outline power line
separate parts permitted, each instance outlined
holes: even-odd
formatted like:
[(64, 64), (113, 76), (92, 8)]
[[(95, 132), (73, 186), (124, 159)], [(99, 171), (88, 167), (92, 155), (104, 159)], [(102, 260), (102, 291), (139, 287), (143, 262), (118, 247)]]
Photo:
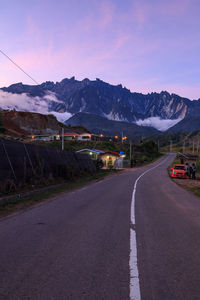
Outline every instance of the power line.
[(38, 85), (40, 84), (32, 77), (26, 72), (16, 63), (6, 54), (1, 50), (0, 51), (8, 60), (9, 60), (18, 68), (25, 74), (35, 83)]

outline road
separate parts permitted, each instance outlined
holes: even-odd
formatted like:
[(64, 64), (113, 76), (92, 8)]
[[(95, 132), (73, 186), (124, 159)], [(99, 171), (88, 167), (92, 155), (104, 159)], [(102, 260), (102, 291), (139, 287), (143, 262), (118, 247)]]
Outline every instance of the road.
[[(200, 300), (200, 198), (182, 189), (170, 180), (167, 174), (167, 167), (173, 159), (173, 155), (169, 155), (150, 165), (125, 172), (88, 185), (75, 191), (63, 194), (30, 209), (0, 220), (0, 299), (19, 300), (37, 299), (80, 300), (125, 300), (131, 298), (137, 300)], [(130, 246), (132, 251), (132, 241), (130, 241), (130, 232), (136, 232), (137, 242), (137, 264), (133, 267), (130, 257)], [(130, 268), (138, 266), (140, 284), (139, 293), (134, 293), (137, 289), (137, 278), (130, 278)], [(136, 189), (133, 194), (134, 184)]]

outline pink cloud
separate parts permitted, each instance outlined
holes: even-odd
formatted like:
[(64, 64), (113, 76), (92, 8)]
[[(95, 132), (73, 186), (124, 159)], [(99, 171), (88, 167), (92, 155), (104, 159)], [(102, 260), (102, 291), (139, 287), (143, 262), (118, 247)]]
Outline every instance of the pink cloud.
[[(190, 56), (194, 55), (195, 68), (199, 69), (198, 58), (195, 62), (196, 52), (200, 45), (198, 30), (191, 30), (195, 25), (190, 21), (192, 13), (184, 20), (184, 15), (190, 8), (190, 0), (151, 1), (147, 0), (124, 1), (123, 5), (118, 6), (117, 1), (106, 0), (100, 1), (87, 1), (86, 13), (79, 12), (76, 4), (75, 9), (69, 12), (68, 19), (64, 20), (55, 19), (56, 27), (47, 14), (47, 20), (52, 26), (46, 25), (45, 19), (38, 18), (31, 13), (26, 18), (27, 25), (22, 31), (21, 37), (17, 36), (17, 42), (13, 36), (12, 43), (16, 45), (8, 55), (39, 82), (47, 80), (59, 80), (64, 77), (79, 76), (79, 79), (86, 77), (99, 77), (109, 82), (124, 83), (128, 88), (139, 91), (147, 92), (159, 89), (161, 80), (169, 82), (171, 75), (166, 72), (178, 62), (173, 75), (178, 77), (181, 71), (183, 82), (187, 82), (188, 74), (188, 68), (183, 66), (183, 62), (187, 60), (188, 66), (190, 62)], [(7, 82), (9, 77), (9, 84), (20, 81), (31, 83), (27, 77), (8, 61), (1, 63), (2, 76), (0, 73), (0, 82)], [(169, 86), (170, 90), (177, 93), (185, 92), (187, 96), (190, 91), (180, 86)], [(191, 95), (198, 94), (198, 88), (192, 86)], [(45, 4), (42, 11), (46, 14), (45, 8), (49, 3), (45, 0)], [(198, 71), (192, 67), (194, 79)], [(180, 34), (182, 25), (185, 34)], [(36, 11), (41, 12), (40, 3)], [(177, 24), (178, 28), (172, 28), (172, 24)], [(161, 78), (156, 78), (158, 72)], [(161, 89), (168, 89), (164, 85)], [(49, 16), (53, 15), (52, 9)], [(148, 75), (151, 79), (146, 79)]]
[(165, 5), (159, 7), (159, 11), (163, 14), (167, 14), (173, 16), (181, 16), (186, 13), (188, 8), (191, 1), (189, 0), (170, 0), (172, 1), (167, 1)]
[(138, 1), (135, 1), (133, 10), (134, 16), (136, 19), (137, 25), (137, 29), (140, 30), (142, 29), (148, 18), (148, 15), (150, 11), (150, 7), (152, 7), (148, 4), (142, 3)]
[(135, 0), (133, 3), (131, 8), (126, 16), (126, 19), (130, 21), (134, 19), (135, 19), (137, 25), (136, 29), (140, 31), (147, 24), (149, 20), (158, 16), (162, 16), (160, 17), (166, 16), (179, 17), (184, 15), (187, 11), (189, 7), (191, 1), (189, 0), (172, 0), (164, 1), (166, 2), (161, 1), (155, 5), (154, 3), (154, 5), (149, 1), (150, 2), (146, 2), (139, 0)]
[(31, 15), (28, 15), (26, 19), (26, 25), (27, 23), (26, 30), (25, 36), (26, 36), (30, 39), (32, 44), (36, 44), (40, 42), (41, 40), (41, 30)]
[(98, 26), (102, 29), (106, 29), (111, 23), (114, 17), (114, 15), (115, 7), (113, 3), (106, 1), (102, 1), (104, 2), (101, 2), (101, 15), (100, 19), (98, 23)]
[(91, 12), (85, 17), (80, 20), (79, 21), (76, 27), (76, 28), (81, 30), (82, 31), (88, 32), (98, 30), (103, 30), (107, 29), (109, 25), (111, 25), (112, 22), (115, 14), (115, 7), (113, 3), (108, 1), (101, 1), (99, 5), (100, 5), (99, 9), (97, 14), (95, 14), (92, 12)]

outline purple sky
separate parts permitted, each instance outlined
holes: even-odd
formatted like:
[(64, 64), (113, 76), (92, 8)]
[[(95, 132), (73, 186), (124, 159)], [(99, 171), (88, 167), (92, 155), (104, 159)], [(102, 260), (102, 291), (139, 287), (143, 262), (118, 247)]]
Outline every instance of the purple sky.
[[(64, 78), (74, 76), (80, 80), (86, 77), (90, 79), (100, 78), (105, 81), (115, 84), (121, 83), (132, 91), (147, 93), (148, 92), (166, 90), (193, 99), (200, 98), (200, 0), (109, 0), (105, 1), (97, 0), (19, 0), (10, 0), (1, 4), (0, 17), (0, 48), (6, 53), (40, 83), (48, 80), (59, 81)], [(4, 56), (0, 55), (0, 87), (5, 86), (18, 82), (33, 84), (26, 76), (7, 60)]]

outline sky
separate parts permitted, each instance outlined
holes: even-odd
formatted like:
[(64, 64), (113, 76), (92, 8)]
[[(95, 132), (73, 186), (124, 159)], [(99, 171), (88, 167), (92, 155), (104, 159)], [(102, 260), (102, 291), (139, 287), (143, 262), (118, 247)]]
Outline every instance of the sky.
[[(200, 5), (200, 0), (86, 0), (28, 0), (11, 0), (1, 2), (0, 19), (0, 49), (8, 55), (38, 82), (51, 81), (57, 81), (74, 76), (79, 80), (86, 78), (93, 80), (99, 78), (112, 84), (121, 84), (134, 92), (159, 92), (163, 90), (183, 96), (192, 100), (200, 98)], [(0, 53), (0, 88), (18, 82), (29, 84), (35, 84)]]

